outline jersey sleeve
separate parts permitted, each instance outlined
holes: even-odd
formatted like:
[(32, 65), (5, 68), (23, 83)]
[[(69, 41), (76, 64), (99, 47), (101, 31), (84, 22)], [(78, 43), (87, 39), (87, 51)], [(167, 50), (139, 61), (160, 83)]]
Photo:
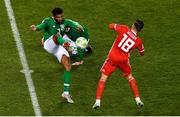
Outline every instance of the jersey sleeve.
[(116, 31), (120, 30), (120, 26), (121, 25), (117, 24), (111, 23), (113, 24), (109, 24), (109, 28)]
[(85, 37), (89, 42), (89, 33), (87, 28), (83, 26), (84, 32), (83, 30), (81, 31), (80, 32), (80, 36), (83, 37)]
[(36, 25), (36, 26), (37, 29), (35, 30), (39, 31), (43, 29), (47, 26), (47, 21), (45, 20), (43, 20), (41, 24)]
[(83, 28), (79, 23), (69, 19), (65, 19), (65, 22), (66, 26), (67, 26), (77, 29), (77, 27), (80, 27), (83, 31), (84, 29)]
[(122, 26), (121, 25), (112, 23), (113, 24), (109, 24), (109, 28), (116, 31), (118, 33), (120, 33)]
[(137, 47), (138, 50), (141, 55), (144, 55), (144, 46), (141, 40), (140, 41), (140, 42)]

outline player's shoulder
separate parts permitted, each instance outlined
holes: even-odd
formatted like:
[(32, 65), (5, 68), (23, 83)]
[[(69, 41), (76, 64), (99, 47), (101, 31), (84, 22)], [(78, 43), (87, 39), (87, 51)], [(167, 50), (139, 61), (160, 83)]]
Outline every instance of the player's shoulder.
[(51, 17), (47, 17), (45, 18), (44, 18), (42, 22), (48, 22), (53, 21), (53, 18)]
[(119, 25), (121, 29), (124, 29), (129, 30), (129, 27), (126, 25), (121, 24)]
[(73, 22), (73, 20), (72, 19), (64, 18), (63, 21), (66, 22)]

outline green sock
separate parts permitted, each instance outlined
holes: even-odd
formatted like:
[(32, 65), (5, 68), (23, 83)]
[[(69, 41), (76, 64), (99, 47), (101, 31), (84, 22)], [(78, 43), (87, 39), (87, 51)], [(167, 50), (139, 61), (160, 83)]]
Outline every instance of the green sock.
[(65, 93), (69, 93), (69, 89), (70, 85), (71, 75), (70, 71), (65, 71), (64, 74), (64, 91)]

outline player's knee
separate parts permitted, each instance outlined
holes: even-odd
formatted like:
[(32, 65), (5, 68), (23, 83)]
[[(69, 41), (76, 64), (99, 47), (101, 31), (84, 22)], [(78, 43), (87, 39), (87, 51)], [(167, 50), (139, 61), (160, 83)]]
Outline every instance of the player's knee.
[(101, 76), (100, 80), (105, 81), (107, 80), (108, 76), (102, 73)]
[(135, 78), (131, 75), (133, 74), (130, 74), (125, 76), (128, 80), (129, 81)]
[(67, 71), (70, 71), (71, 67), (71, 64), (68, 62), (63, 63), (64, 66)]
[(64, 66), (67, 71), (70, 71), (71, 67), (70, 60), (70, 58), (64, 55), (62, 58), (61, 62)]
[(71, 64), (64, 64), (64, 66), (66, 70), (66, 71), (70, 71), (71, 69)]

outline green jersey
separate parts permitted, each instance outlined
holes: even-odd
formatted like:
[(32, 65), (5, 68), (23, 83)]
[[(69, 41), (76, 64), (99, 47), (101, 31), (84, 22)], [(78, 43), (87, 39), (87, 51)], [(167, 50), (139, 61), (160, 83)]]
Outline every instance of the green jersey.
[(61, 23), (57, 23), (54, 19), (55, 18), (49, 17), (47, 18), (45, 18), (42, 22), (41, 24), (37, 25), (36, 24), (37, 31), (43, 30), (44, 34), (43, 33), (44, 38), (44, 42), (46, 40), (53, 35), (59, 34), (57, 35), (59, 35), (58, 39), (58, 43), (60, 39), (64, 39), (62, 37), (65, 33), (65, 29), (66, 27), (70, 27), (76, 29), (77, 29), (77, 28), (79, 24), (78, 24), (73, 21), (69, 19), (63, 19)]
[(82, 27), (81, 30), (82, 31), (79, 31), (75, 28), (74, 27), (70, 27), (70, 29), (67, 33), (66, 31), (66, 35), (68, 35), (68, 36), (71, 40), (75, 42), (77, 38), (82, 37), (87, 38), (85, 39), (89, 40), (89, 34), (87, 28), (85, 26), (81, 26), (78, 22), (73, 22)]

